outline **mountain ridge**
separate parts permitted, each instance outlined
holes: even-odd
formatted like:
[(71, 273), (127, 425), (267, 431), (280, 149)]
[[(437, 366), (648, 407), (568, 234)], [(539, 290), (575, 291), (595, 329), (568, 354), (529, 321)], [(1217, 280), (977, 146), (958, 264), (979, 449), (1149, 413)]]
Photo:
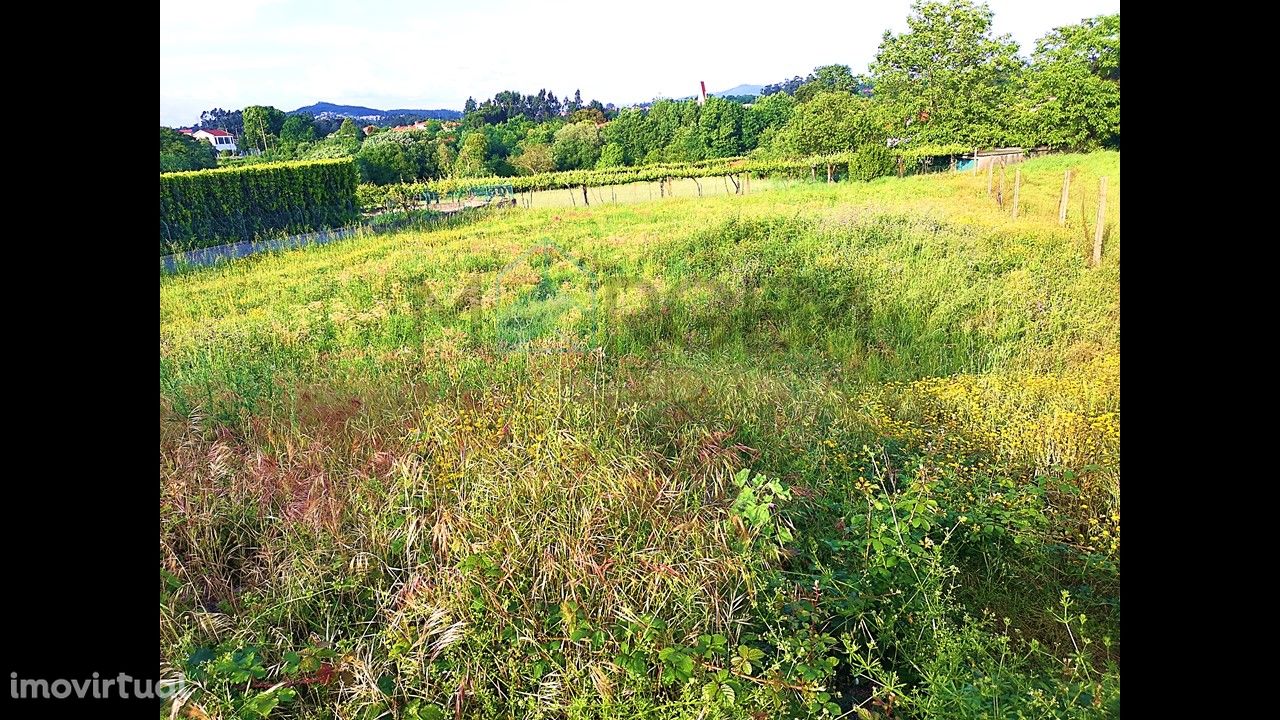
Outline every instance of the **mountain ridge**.
[(320, 101), (309, 105), (298, 108), (287, 113), (293, 115), (305, 113), (317, 116), (325, 114), (336, 116), (356, 118), (375, 118), (400, 115), (420, 115), (431, 119), (452, 120), (458, 120), (463, 116), (461, 111), (449, 109), (400, 109), (382, 110), (364, 106), (346, 105), (324, 101)]

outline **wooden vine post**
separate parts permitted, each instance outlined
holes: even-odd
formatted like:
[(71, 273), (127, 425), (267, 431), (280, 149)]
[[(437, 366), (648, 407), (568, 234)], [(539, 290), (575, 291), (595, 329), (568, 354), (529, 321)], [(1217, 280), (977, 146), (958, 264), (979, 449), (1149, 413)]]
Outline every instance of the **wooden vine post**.
[(1017, 219), (1019, 212), (1020, 186), (1020, 168), (1015, 168), (1015, 182), (1012, 215), (1014, 219)]
[(1103, 234), (1105, 222), (1106, 202), (1107, 176), (1100, 177), (1099, 194), (1093, 252), (1093, 265), (1096, 267), (1100, 265), (1102, 257)]
[(1064, 226), (1066, 218), (1069, 194), (1070, 180), (1071, 172), (1069, 169), (1064, 172), (1064, 178), (1061, 192), (1058, 222), (1059, 226)]

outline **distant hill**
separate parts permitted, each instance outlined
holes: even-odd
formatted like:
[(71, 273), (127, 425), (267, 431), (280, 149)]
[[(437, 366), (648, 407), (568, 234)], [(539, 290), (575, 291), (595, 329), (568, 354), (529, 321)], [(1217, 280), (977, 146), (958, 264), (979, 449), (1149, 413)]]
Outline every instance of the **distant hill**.
[[(759, 96), (764, 86), (761, 85), (741, 84), (727, 90), (718, 92), (709, 92), (707, 96), (719, 97), (723, 98), (737, 96)], [(672, 98), (676, 100), (691, 100), (696, 98), (696, 95), (689, 95), (684, 97)], [(652, 101), (636, 104), (637, 107), (648, 107), (652, 105)]]
[(292, 115), (305, 113), (318, 117), (347, 117), (375, 122), (384, 118), (412, 116), (421, 118), (445, 120), (460, 120), (463, 112), (447, 109), (404, 109), (382, 110), (362, 106), (344, 105), (326, 102), (318, 102), (312, 105), (299, 108), (288, 113)]
[(764, 86), (763, 85), (741, 84), (727, 90), (711, 93), (711, 94), (719, 97), (745, 95), (759, 95)]

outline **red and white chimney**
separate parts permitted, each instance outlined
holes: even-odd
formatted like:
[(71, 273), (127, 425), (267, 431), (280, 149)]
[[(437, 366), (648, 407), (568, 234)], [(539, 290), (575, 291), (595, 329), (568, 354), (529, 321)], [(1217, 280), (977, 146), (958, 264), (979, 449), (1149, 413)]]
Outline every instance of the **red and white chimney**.
[(700, 81), (701, 93), (698, 100), (698, 104), (701, 105), (705, 104), (707, 96), (705, 85), (705, 81)]

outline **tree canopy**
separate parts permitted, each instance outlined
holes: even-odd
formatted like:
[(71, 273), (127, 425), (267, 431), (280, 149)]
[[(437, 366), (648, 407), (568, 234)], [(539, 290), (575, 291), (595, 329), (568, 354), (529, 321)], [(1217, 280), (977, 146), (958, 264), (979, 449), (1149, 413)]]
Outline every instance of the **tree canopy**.
[(894, 132), (920, 143), (1004, 144), (1012, 140), (1006, 117), (1022, 64), (1016, 43), (1008, 36), (992, 35), (992, 13), (987, 5), (964, 0), (916, 0), (907, 22), (908, 32), (897, 35), (886, 31), (871, 69), (876, 100), (888, 105), (901, 125)]
[(160, 173), (169, 172), (195, 170), (216, 167), (216, 152), (210, 143), (193, 138), (170, 128), (160, 127)]
[[(355, 157), (365, 181), (381, 183), (459, 175), (510, 175), (698, 160), (756, 154), (784, 157), (887, 147), (1024, 145), (1076, 150), (1119, 146), (1119, 15), (1103, 15), (1047, 31), (1024, 58), (1011, 38), (993, 33), (991, 8), (975, 0), (914, 0), (904, 33), (885, 32), (875, 57), (864, 75), (843, 64), (820, 65), (807, 74), (764, 87), (758, 97), (659, 100), (623, 109), (584, 98), (578, 89), (561, 99), (544, 88), (531, 95), (507, 89), (481, 102), (469, 96), (460, 126), (431, 120), (424, 130), (377, 129), (368, 138), (352, 118), (289, 116), (270, 106), (250, 106), (241, 111), (211, 110), (202, 114), (201, 127), (217, 127), (237, 135), (242, 149), (258, 151), (255, 161)], [(198, 162), (176, 151), (184, 146), (175, 144), (168, 163), (185, 166)]]

